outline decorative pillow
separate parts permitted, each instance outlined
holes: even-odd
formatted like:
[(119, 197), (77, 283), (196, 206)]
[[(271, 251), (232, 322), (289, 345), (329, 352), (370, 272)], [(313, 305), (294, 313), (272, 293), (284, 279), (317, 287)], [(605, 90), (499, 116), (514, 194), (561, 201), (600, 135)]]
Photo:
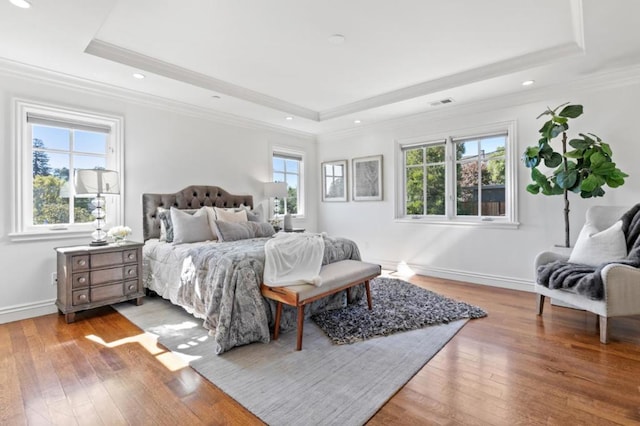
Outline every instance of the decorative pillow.
[(215, 220), (214, 225), (219, 242), (224, 242), (235, 241), (245, 239), (269, 237), (274, 235), (275, 231), (271, 225), (267, 223), (245, 222), (240, 222), (236, 223), (218, 220)]
[(206, 210), (201, 208), (193, 214), (186, 213), (181, 210), (172, 207), (170, 210), (173, 227), (173, 244), (187, 243), (212, 240), (213, 236), (208, 222)]
[(261, 211), (257, 210), (252, 210), (252, 208), (243, 204), (242, 204), (234, 211), (239, 211), (243, 209), (246, 211), (248, 221), (257, 222), (265, 222), (262, 217)]
[(232, 211), (234, 210), (229, 211), (223, 208), (213, 207), (216, 215), (216, 220), (229, 222), (236, 223), (243, 222), (247, 222), (247, 212), (243, 209), (239, 211)]
[(170, 234), (170, 240), (167, 242), (171, 242), (173, 239), (173, 232), (171, 218), (169, 210), (158, 206), (156, 213), (157, 217), (160, 221), (161, 228), (160, 233), (159, 241), (167, 241), (168, 235), (168, 231)]
[(248, 221), (253, 222), (265, 222), (262, 220), (262, 216), (259, 211), (247, 211), (246, 213)]
[[(161, 231), (159, 241), (173, 242), (174, 233), (173, 226), (171, 218), (170, 210), (162, 207), (157, 207), (157, 216), (160, 220), (161, 224)], [(182, 212), (192, 215), (198, 211), (198, 209), (183, 209)]]
[(585, 224), (579, 235), (574, 248), (569, 258), (569, 262), (583, 264), (591, 266), (597, 266), (603, 263), (624, 259), (627, 255), (625, 236), (622, 230), (622, 221), (619, 221), (607, 229), (599, 232), (592, 224)]

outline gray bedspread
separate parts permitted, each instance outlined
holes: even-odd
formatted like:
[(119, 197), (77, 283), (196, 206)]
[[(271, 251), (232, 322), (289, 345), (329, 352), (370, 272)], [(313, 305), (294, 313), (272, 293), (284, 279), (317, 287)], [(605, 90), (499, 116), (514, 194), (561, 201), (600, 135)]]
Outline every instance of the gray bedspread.
[[(217, 353), (220, 354), (234, 347), (254, 342), (270, 342), (270, 326), (273, 322), (275, 307), (273, 302), (262, 297), (259, 287), (262, 281), (263, 268), (265, 256), (264, 248), (267, 238), (254, 239), (194, 246), (184, 257), (176, 301), (180, 305), (204, 318), (204, 324), (214, 338)], [(348, 239), (324, 236), (325, 248), (323, 264), (331, 263), (346, 259), (360, 260), (360, 255), (357, 245)], [(342, 293), (314, 302), (307, 311), (307, 316), (326, 309), (344, 306), (346, 296)], [(281, 327), (287, 329), (295, 325), (295, 310), (284, 305)], [(362, 288), (358, 288), (351, 292), (352, 301), (359, 299), (364, 292)]]

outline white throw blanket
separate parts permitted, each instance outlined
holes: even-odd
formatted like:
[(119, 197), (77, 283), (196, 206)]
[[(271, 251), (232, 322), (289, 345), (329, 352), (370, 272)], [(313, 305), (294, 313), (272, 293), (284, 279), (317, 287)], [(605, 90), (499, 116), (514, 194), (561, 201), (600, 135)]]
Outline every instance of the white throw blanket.
[(263, 280), (266, 285), (277, 287), (311, 283), (318, 286), (322, 284), (319, 275), (324, 254), (324, 241), (322, 235), (307, 233), (279, 233), (265, 244), (265, 262)]

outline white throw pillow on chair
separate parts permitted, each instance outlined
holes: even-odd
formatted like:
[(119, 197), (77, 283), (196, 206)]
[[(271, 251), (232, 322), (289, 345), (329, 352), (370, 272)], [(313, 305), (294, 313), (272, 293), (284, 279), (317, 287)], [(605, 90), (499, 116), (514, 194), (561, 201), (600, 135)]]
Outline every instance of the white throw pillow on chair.
[(579, 235), (574, 248), (570, 255), (569, 262), (595, 266), (605, 263), (623, 259), (627, 256), (625, 236), (622, 230), (622, 221), (618, 221), (605, 230), (599, 231), (592, 225), (587, 223), (582, 229)]

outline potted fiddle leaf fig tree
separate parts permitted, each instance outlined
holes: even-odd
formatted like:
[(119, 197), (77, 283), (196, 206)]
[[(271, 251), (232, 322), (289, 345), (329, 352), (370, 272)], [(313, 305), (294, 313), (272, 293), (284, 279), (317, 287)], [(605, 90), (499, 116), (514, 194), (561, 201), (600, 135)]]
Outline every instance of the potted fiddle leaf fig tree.
[[(568, 140), (569, 121), (583, 114), (583, 106), (566, 103), (553, 109), (549, 108), (537, 117), (549, 116), (547, 120), (539, 131), (540, 137), (537, 145), (527, 147), (523, 155), (524, 164), (531, 169), (532, 182), (526, 188), (531, 194), (556, 195), (564, 195), (565, 246), (570, 248), (569, 205), (568, 191), (580, 194), (582, 198), (600, 197), (605, 194), (604, 185), (614, 188), (624, 185), (624, 178), (629, 176), (620, 170), (612, 159), (612, 148), (594, 133), (579, 133), (578, 137)], [(561, 136), (559, 150), (555, 149), (551, 144), (557, 136)]]

